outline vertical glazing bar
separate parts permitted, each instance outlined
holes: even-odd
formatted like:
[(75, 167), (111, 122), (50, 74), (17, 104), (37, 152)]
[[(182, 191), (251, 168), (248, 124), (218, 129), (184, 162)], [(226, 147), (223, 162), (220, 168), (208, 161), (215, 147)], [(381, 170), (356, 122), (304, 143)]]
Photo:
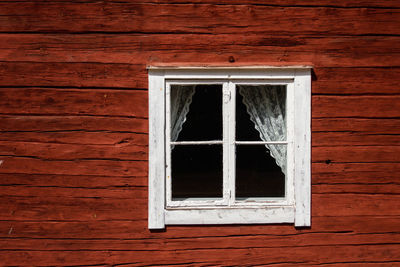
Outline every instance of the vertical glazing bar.
[(229, 103), (230, 99), (229, 94), (229, 86), (227, 82), (224, 82), (222, 88), (222, 97), (223, 119), (223, 201), (226, 206), (229, 202), (230, 195), (229, 180), (229, 114)]

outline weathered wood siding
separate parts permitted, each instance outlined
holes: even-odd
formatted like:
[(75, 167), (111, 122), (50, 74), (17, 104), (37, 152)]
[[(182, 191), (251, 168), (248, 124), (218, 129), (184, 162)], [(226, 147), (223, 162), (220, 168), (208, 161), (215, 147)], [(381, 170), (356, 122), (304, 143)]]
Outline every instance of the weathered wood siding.
[[(118, 1), (65, 0), (51, 1), (6, 1), (0, 0), (0, 192), (0, 265), (48, 266), (61, 265), (75, 266), (200, 265), (303, 265), (392, 266), (400, 264), (400, 1), (396, 0), (303, 0), (242, 0), (166, 1), (162, 0)], [(233, 64), (304, 62), (315, 64), (312, 91), (312, 229), (296, 229), (291, 225), (209, 226), (169, 226), (165, 232), (150, 232), (147, 228), (147, 159), (148, 147), (147, 74), (146, 65), (155, 62), (218, 63), (227, 64), (231, 55), (237, 61)]]

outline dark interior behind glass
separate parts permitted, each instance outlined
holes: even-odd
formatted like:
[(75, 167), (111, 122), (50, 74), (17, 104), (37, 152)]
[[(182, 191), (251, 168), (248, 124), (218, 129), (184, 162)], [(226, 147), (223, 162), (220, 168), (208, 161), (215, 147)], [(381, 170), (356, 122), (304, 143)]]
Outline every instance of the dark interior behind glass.
[[(175, 145), (171, 151), (172, 199), (198, 198), (202, 197), (207, 198), (223, 197), (223, 180), (222, 145)], [(265, 145), (236, 145), (236, 198), (261, 197), (285, 197), (285, 176), (269, 152)], [(197, 85), (186, 120), (177, 141), (199, 141), (222, 140), (222, 85)], [(242, 101), (242, 96), (237, 92), (236, 111), (237, 128), (236, 140), (255, 141), (261, 141), (260, 136), (249, 116)]]
[(171, 153), (172, 169), (172, 198), (210, 197), (222, 197), (223, 174), (222, 171), (222, 145), (176, 145)]
[(261, 197), (285, 197), (285, 176), (280, 167), (276, 164), (275, 159), (271, 157), (267, 149), (264, 145), (236, 145), (236, 198)]
[[(276, 163), (275, 159), (270, 155), (268, 150), (265, 145), (236, 145), (236, 198), (261, 197), (285, 197), (285, 176), (281, 169)], [(242, 96), (237, 89), (236, 98), (236, 140), (249, 141), (262, 141), (259, 133), (255, 128), (254, 122), (252, 122), (244, 104)]]
[[(222, 197), (223, 176), (222, 169), (222, 145), (175, 145), (171, 152), (172, 197), (173, 199), (180, 198), (209, 198)], [(195, 90), (190, 108), (177, 141), (201, 141), (222, 140), (222, 85), (196, 85)]]
[[(193, 97), (186, 119), (186, 121), (183, 125), (182, 130), (179, 135), (177, 141), (195, 141), (218, 140), (222, 140), (222, 85), (197, 85)], [(173, 91), (173, 85), (171, 89)]]

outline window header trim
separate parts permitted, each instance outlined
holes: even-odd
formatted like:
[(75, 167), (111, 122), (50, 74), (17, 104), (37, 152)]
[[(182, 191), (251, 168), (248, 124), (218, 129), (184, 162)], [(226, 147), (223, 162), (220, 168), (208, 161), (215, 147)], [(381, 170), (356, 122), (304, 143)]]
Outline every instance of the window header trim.
[(162, 70), (177, 70), (175, 69), (183, 70), (187, 69), (192, 70), (192, 69), (197, 70), (216, 70), (220, 69), (225, 70), (230, 70), (259, 69), (271, 70), (272, 69), (312, 69), (314, 65), (306, 64), (283, 65), (234, 65), (236, 66), (228, 65), (199, 65), (183, 64), (179, 65), (173, 64), (167, 65), (169, 64), (155, 64), (153, 65), (148, 65), (146, 68), (149, 70), (153, 69)]

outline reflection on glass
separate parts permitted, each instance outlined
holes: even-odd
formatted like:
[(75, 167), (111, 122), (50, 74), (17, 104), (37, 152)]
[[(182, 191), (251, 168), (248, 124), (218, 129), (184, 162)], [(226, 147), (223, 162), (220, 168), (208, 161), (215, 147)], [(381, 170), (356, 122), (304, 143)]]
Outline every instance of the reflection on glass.
[(286, 145), (269, 145), (269, 149), (264, 145), (238, 145), (236, 148), (236, 198), (263, 197), (285, 197), (285, 184), (286, 162)]
[(282, 141), (286, 140), (286, 86), (282, 85), (237, 85), (236, 92), (236, 140), (245, 141)]
[(214, 197), (222, 197), (223, 174), (222, 173), (222, 145), (176, 145), (171, 152), (172, 160), (171, 172), (172, 186), (172, 198)]
[(218, 140), (222, 140), (222, 85), (172, 85), (171, 88), (171, 141), (195, 141)]

